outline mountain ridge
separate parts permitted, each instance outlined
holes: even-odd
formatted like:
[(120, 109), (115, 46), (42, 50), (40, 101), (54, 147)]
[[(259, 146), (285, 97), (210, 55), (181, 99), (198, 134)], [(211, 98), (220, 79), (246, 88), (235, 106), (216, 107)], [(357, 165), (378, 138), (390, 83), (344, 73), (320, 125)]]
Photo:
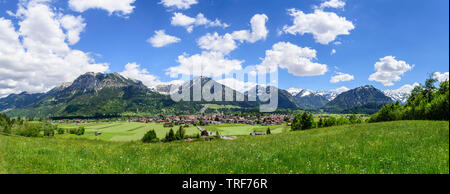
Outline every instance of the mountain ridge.
[[(60, 115), (86, 114), (90, 115), (101, 114), (120, 114), (124, 112), (142, 112), (173, 111), (177, 108), (183, 107), (187, 112), (194, 111), (205, 104), (212, 103), (222, 105), (231, 105), (249, 109), (256, 109), (259, 105), (269, 103), (261, 101), (256, 95), (256, 102), (250, 101), (253, 93), (257, 94), (263, 91), (274, 90), (278, 91), (278, 108), (285, 109), (323, 110), (333, 112), (345, 111), (355, 107), (352, 111), (356, 111), (367, 108), (372, 109), (376, 108), (381, 104), (393, 102), (383, 92), (371, 86), (364, 86), (341, 93), (337, 91), (317, 91), (298, 89), (295, 96), (291, 90), (285, 90), (272, 86), (264, 86), (258, 85), (243, 93), (239, 92), (208, 77), (196, 77), (181, 84), (173, 84), (161, 90), (148, 88), (141, 81), (128, 78), (117, 73), (105, 74), (88, 72), (78, 77), (72, 82), (63, 83), (47, 92), (32, 94), (25, 92), (18, 94), (12, 94), (4, 98), (0, 98), (0, 111), (19, 113), (27, 112), (43, 114), (47, 116)], [(192, 96), (194, 85), (200, 83), (202, 89), (206, 84), (219, 86), (222, 91), (222, 101), (194, 101)], [(174, 102), (168, 94), (179, 91), (181, 87), (187, 87), (191, 93), (189, 102)], [(360, 89), (367, 88), (371, 89), (370, 95), (360, 94), (355, 93), (349, 97), (343, 94)], [(233, 92), (232, 101), (225, 101), (226, 90)], [(237, 101), (237, 96), (243, 96), (243, 101)], [(343, 98), (347, 98), (339, 103), (332, 102)], [(210, 88), (210, 94), (215, 94), (214, 88)], [(170, 87), (179, 87), (171, 91)]]

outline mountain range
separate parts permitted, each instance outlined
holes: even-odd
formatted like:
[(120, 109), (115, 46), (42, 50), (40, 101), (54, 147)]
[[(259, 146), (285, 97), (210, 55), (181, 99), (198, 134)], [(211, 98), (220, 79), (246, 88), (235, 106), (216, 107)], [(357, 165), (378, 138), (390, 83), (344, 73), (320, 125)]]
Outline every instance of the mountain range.
[[(370, 114), (376, 112), (385, 104), (394, 102), (393, 98), (386, 95), (394, 96), (404, 102), (405, 92), (401, 93), (393, 91), (388, 92), (379, 90), (371, 86), (365, 86), (346, 91), (331, 91), (291, 90), (285, 90), (270, 86), (256, 86), (243, 93), (239, 92), (206, 77), (197, 77), (180, 85), (162, 85), (150, 90), (141, 81), (128, 78), (116, 73), (109, 74), (95, 73), (87, 73), (80, 76), (71, 83), (64, 83), (45, 93), (37, 93), (33, 94), (25, 92), (18, 94), (12, 94), (4, 98), (0, 98), (0, 112), (4, 112), (12, 116), (43, 117), (62, 117), (85, 116), (89, 117), (126, 114), (138, 114), (142, 113), (149, 114), (182, 114), (195, 113), (203, 108), (205, 104), (232, 105), (243, 109), (257, 111), (259, 105), (269, 103), (252, 94), (258, 94), (265, 91), (278, 90), (278, 109), (322, 110), (333, 113), (365, 113)], [(202, 99), (195, 100), (192, 91), (196, 88), (201, 88), (207, 85), (217, 85), (209, 91), (213, 96), (220, 97), (217, 89), (221, 90), (221, 97), (219, 101), (212, 99), (208, 100)], [(170, 92), (180, 92), (181, 88), (188, 88), (191, 92), (188, 100), (176, 102), (171, 99)], [(231, 94), (232, 100), (224, 101), (226, 94)], [(250, 101), (253, 97), (257, 101)]]

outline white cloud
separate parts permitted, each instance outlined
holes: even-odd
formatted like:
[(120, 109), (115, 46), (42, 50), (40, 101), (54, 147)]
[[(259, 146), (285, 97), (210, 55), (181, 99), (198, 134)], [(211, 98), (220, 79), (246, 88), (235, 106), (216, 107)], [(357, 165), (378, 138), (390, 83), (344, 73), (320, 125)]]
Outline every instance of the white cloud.
[(108, 11), (110, 15), (114, 13), (121, 15), (128, 15), (132, 13), (135, 7), (135, 6), (131, 5), (136, 1), (134, 0), (69, 0), (69, 7), (73, 10), (79, 12), (83, 12), (89, 9), (102, 9)]
[(448, 81), (449, 79), (449, 72), (442, 73), (438, 72), (436, 72), (433, 74), (433, 78), (438, 80), (440, 82)]
[(153, 47), (163, 47), (170, 44), (176, 43), (181, 41), (181, 39), (177, 37), (169, 35), (166, 34), (164, 30), (158, 30), (160, 31), (155, 31), (155, 35), (149, 39), (148, 40), (149, 43), (152, 44)]
[(370, 74), (369, 80), (372, 81), (380, 82), (381, 83), (385, 86), (393, 86), (395, 82), (400, 81), (403, 74), (413, 68), (413, 66), (411, 66), (404, 61), (398, 60), (396, 60), (394, 56), (387, 56), (385, 57), (380, 59), (380, 61), (375, 64), (375, 69), (378, 71), (371, 75)]
[(318, 43), (323, 44), (328, 44), (336, 39), (340, 35), (349, 35), (351, 30), (353, 30), (355, 27), (352, 22), (346, 20), (346, 18), (338, 16), (336, 13), (330, 12), (326, 12), (318, 9), (313, 12), (315, 13), (306, 14), (299, 10), (293, 9), (289, 10), (291, 16), (294, 17), (294, 22), (292, 26), (284, 26), (284, 32), (295, 35), (299, 34), (303, 35), (307, 33), (313, 34), (314, 38)]
[(197, 42), (200, 47), (200, 48), (213, 51), (217, 51), (222, 53), (227, 54), (236, 49), (238, 47), (237, 46), (231, 34), (228, 34), (228, 33), (223, 36), (219, 36), (217, 32), (213, 34), (209, 33), (199, 39)]
[(221, 37), (216, 31), (213, 35), (209, 33), (199, 39), (197, 42), (200, 47), (201, 48), (206, 50), (217, 51), (222, 53), (227, 54), (234, 50), (238, 47), (235, 41), (239, 41), (241, 42), (246, 41), (252, 43), (266, 38), (268, 33), (265, 24), (268, 19), (267, 15), (261, 14), (255, 14), (250, 21), (252, 28), (251, 32), (247, 30), (236, 31), (231, 34), (227, 33)]
[(196, 19), (185, 15), (181, 13), (174, 13), (174, 16), (172, 17), (171, 24), (175, 26), (184, 26), (184, 27), (193, 25), (195, 23)]
[(226, 75), (235, 70), (241, 70), (243, 61), (227, 59), (222, 52), (217, 52), (213, 51), (207, 52), (205, 51), (200, 54), (190, 56), (184, 55), (179, 56), (177, 62), (181, 65), (167, 69), (167, 73), (173, 77), (184, 74), (185, 75), (203, 76), (212, 77), (216, 77)]
[(344, 86), (342, 87), (340, 87), (333, 90), (332, 91), (337, 93), (338, 94), (339, 94), (349, 91), (350, 89)]
[(129, 64), (125, 65), (125, 69), (120, 73), (123, 76), (136, 80), (142, 81), (143, 84), (149, 88), (153, 88), (154, 89), (158, 87), (156, 86), (169, 85), (181, 85), (186, 81), (184, 80), (174, 80), (167, 82), (162, 82), (157, 76), (150, 74), (148, 70), (145, 68), (141, 68), (140, 64), (134, 63), (127, 63)]
[(345, 82), (354, 80), (354, 76), (352, 75), (339, 72), (337, 72), (337, 75), (332, 77), (330, 81), (332, 83), (334, 83)]
[(73, 34), (71, 36), (69, 29), (67, 34), (63, 31), (61, 18), (61, 14), (53, 12), (55, 9), (50, 8), (47, 1), (38, 0), (21, 2), (17, 11), (14, 15), (18, 18), (18, 31), (11, 21), (0, 17), (0, 97), (12, 92), (17, 93), (22, 91), (35, 92), (44, 92), (63, 82), (73, 81), (76, 77), (87, 72), (104, 72), (109, 69), (108, 64), (101, 63), (97, 63), (85, 52), (78, 50), (74, 50), (69, 47), (69, 43), (77, 42)]
[(332, 55), (336, 54), (337, 51), (334, 49), (333, 48), (330, 54)]
[(75, 17), (75, 16), (70, 15), (66, 15), (62, 17), (60, 21), (62, 26), (67, 32), (67, 37), (70, 45), (73, 45), (77, 43), (80, 39), (80, 33), (85, 30), (83, 29), (86, 27), (86, 23), (84, 23), (84, 19), (80, 16)]
[(142, 81), (143, 84), (150, 88), (152, 88), (156, 86), (157, 85), (161, 84), (160, 80), (156, 76), (149, 74), (149, 73), (146, 68), (142, 69), (141, 69), (139, 64), (133, 63), (128, 63), (125, 67), (124, 71), (120, 73), (122, 75), (129, 78), (137, 80)]
[(247, 41), (251, 43), (264, 39), (265, 40), (268, 34), (268, 31), (266, 27), (266, 22), (268, 21), (268, 17), (264, 14), (257, 14), (252, 17), (252, 18), (250, 22), (251, 24), (251, 32), (247, 30), (236, 31), (232, 33), (233, 39), (236, 40), (243, 42), (243, 41)]
[(320, 9), (329, 8), (333, 8), (340, 9), (345, 7), (346, 3), (344, 1), (338, 0), (328, 0), (330, 1), (326, 1), (322, 3), (319, 7)]
[(194, 26), (216, 27), (220, 27), (225, 28), (229, 27), (229, 25), (225, 23), (223, 23), (219, 20), (217, 18), (214, 22), (208, 19), (201, 13), (200, 13), (194, 18), (187, 16), (182, 13), (175, 12), (171, 20), (171, 24), (174, 26), (180, 26), (185, 27), (190, 34), (193, 30)]
[(224, 85), (229, 87), (239, 92), (243, 93), (253, 88), (253, 87), (257, 86), (257, 83), (253, 82), (245, 82), (245, 81), (232, 78), (225, 78), (227, 79), (218, 80), (217, 82)]
[(183, 10), (188, 9), (193, 5), (197, 4), (199, 2), (196, 0), (161, 0), (160, 4), (162, 4), (166, 7), (168, 8), (185, 9)]
[(316, 58), (316, 50), (305, 47), (303, 48), (288, 42), (280, 42), (272, 46), (272, 50), (267, 50), (266, 55), (262, 63), (257, 67), (262, 68), (266, 68), (275, 69), (278, 67), (289, 70), (288, 72), (296, 76), (314, 76), (321, 75), (325, 74), (328, 70), (327, 65), (316, 63), (312, 61)]

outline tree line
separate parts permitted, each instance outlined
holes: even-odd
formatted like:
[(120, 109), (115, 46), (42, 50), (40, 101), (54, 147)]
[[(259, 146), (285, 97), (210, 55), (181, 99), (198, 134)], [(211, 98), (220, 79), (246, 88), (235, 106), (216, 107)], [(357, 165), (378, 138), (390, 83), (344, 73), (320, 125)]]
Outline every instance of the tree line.
[(306, 130), (316, 128), (322, 128), (327, 127), (344, 125), (351, 124), (359, 124), (364, 122), (362, 118), (357, 116), (358, 115), (352, 115), (348, 118), (344, 117), (339, 117), (337, 118), (332, 116), (325, 118), (321, 118), (316, 122), (313, 115), (305, 112), (305, 113), (296, 115), (291, 125), (291, 129), (294, 131), (301, 130)]
[(36, 122), (31, 119), (16, 118), (16, 119), (9, 118), (6, 114), (0, 114), (0, 133), (7, 135), (13, 135), (27, 137), (47, 137), (54, 136), (56, 133), (61, 134), (68, 133), (78, 135), (84, 135), (85, 131), (85, 128), (81, 126), (77, 128), (67, 129), (60, 128), (56, 125), (55, 125), (48, 121), (38, 121)]
[(436, 87), (438, 80), (431, 78), (426, 80), (424, 85), (421, 84), (413, 89), (408, 99), (407, 103), (403, 105), (398, 102), (397, 103), (385, 105), (380, 111), (374, 114), (370, 117), (369, 122), (381, 122), (385, 121), (408, 120), (449, 120), (449, 80), (440, 83), (438, 88)]

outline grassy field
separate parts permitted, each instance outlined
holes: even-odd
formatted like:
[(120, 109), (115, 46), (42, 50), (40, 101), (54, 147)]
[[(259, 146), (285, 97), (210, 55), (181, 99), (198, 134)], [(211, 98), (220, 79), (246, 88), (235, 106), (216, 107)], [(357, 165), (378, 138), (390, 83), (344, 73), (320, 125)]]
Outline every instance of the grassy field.
[[(163, 124), (151, 123), (129, 122), (112, 122), (110, 123), (103, 123), (71, 124), (61, 124), (58, 126), (65, 129), (76, 128), (81, 126), (85, 127), (86, 131), (85, 135), (80, 136), (68, 134), (60, 135), (56, 136), (59, 138), (68, 138), (89, 139), (94, 140), (117, 141), (123, 142), (132, 141), (136, 141), (141, 140), (145, 133), (150, 130), (154, 130), (159, 138), (164, 138), (171, 128), (167, 128), (163, 127)], [(195, 135), (201, 133), (196, 127), (192, 126), (184, 129), (186, 130), (186, 135)], [(98, 136), (94, 136), (95, 132), (99, 132), (98, 131), (102, 132), (102, 135)], [(177, 126), (172, 128), (176, 131), (179, 127)]]
[[(88, 139), (94, 140), (117, 141), (122, 142), (133, 141), (137, 141), (141, 139), (148, 130), (155, 130), (157, 135), (161, 140), (169, 132), (170, 128), (163, 127), (163, 124), (151, 123), (127, 122), (112, 122), (110, 123), (97, 123), (75, 124), (76, 123), (68, 124), (61, 124), (58, 126), (65, 129), (76, 128), (81, 126), (85, 127), (86, 131), (85, 135), (80, 136), (68, 134), (61, 135), (57, 135), (58, 138), (65, 138)], [(202, 127), (213, 132), (219, 131), (221, 135), (239, 136), (248, 135), (252, 132), (256, 131), (266, 132), (268, 127), (263, 127), (260, 125), (251, 126), (253, 125), (233, 124), (225, 124), (221, 125), (217, 125)], [(280, 133), (290, 129), (286, 126), (277, 125), (279, 126), (270, 126), (273, 133)], [(194, 126), (186, 128), (186, 135), (193, 135), (200, 134), (200, 131)], [(99, 131), (102, 132), (102, 136), (94, 136), (95, 132)], [(180, 126), (176, 126), (172, 129), (177, 130)]]
[(417, 121), (400, 121), (395, 122), (354, 125), (285, 133), (275, 135), (254, 137), (244, 136), (234, 141), (190, 142), (157, 143), (151, 144), (111, 142), (90, 140), (51, 138), (28, 138), (0, 136), (0, 172), (7, 173), (148, 173), (152, 174), (165, 173), (282, 173), (352, 173), (371, 174), (376, 173), (387, 174), (410, 173), (436, 173), (449, 174), (449, 122)]
[(270, 129), (272, 134), (277, 134), (285, 132), (290, 131), (290, 127), (289, 127), (285, 125), (265, 126), (258, 125), (252, 126), (254, 125), (234, 124), (224, 124), (222, 125), (213, 125), (202, 127), (210, 131), (214, 132), (218, 132), (222, 135), (231, 136), (244, 136), (248, 135), (253, 132), (266, 132), (269, 127)]

